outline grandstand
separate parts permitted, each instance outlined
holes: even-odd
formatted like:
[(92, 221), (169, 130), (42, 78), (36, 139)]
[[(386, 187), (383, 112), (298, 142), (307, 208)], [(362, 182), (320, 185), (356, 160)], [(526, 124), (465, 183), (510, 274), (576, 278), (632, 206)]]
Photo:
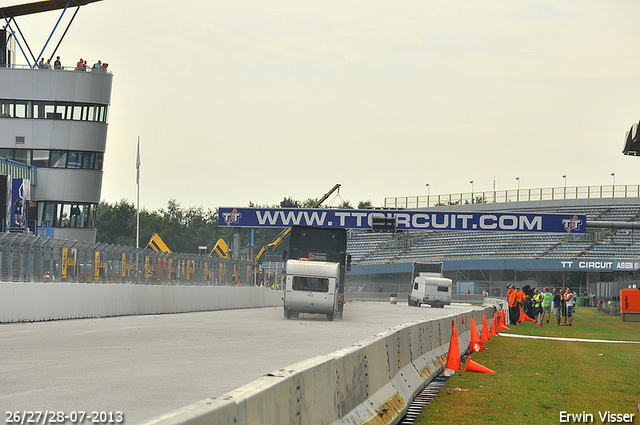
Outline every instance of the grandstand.
[[(352, 256), (353, 266), (349, 282), (369, 282), (377, 288), (380, 284), (390, 291), (405, 292), (410, 279), (411, 266), (414, 261), (443, 261), (446, 276), (452, 279), (456, 288), (471, 287), (477, 294), (486, 289), (493, 295), (504, 295), (505, 283), (528, 284), (533, 287), (555, 287), (572, 286), (584, 292), (591, 292), (598, 282), (634, 278), (640, 264), (640, 230), (629, 228), (588, 227), (586, 234), (531, 233), (483, 231), (440, 231), (432, 230), (391, 233), (376, 233), (365, 231), (353, 231), (348, 242), (348, 251)], [(640, 222), (640, 197), (632, 197), (577, 199), (559, 199), (513, 202), (503, 202), (415, 208), (422, 211), (566, 214), (586, 215), (588, 222), (604, 222), (629, 223)]]

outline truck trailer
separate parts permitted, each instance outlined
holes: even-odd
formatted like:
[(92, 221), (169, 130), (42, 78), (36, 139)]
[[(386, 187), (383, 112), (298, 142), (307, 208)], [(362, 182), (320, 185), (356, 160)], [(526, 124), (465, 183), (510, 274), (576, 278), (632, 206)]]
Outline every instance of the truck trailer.
[[(307, 307), (303, 310), (294, 300), (300, 299), (299, 295), (300, 290), (294, 290), (293, 285), (295, 276), (306, 276), (310, 278), (335, 279), (335, 294), (336, 302), (335, 313), (341, 319), (344, 307), (345, 273), (350, 270), (351, 256), (346, 253), (347, 245), (347, 230), (342, 228), (324, 228), (295, 225), (291, 229), (289, 250), (283, 253), (283, 258), (287, 263), (285, 287), (285, 299), (284, 308), (286, 317), (290, 318), (293, 314), (301, 312), (313, 313), (312, 309), (321, 314), (326, 314), (330, 321), (334, 316), (329, 317), (329, 313), (325, 311), (325, 307), (319, 307), (314, 301), (314, 308)], [(316, 290), (311, 294), (307, 293), (308, 299), (321, 297)], [(333, 270), (337, 266), (337, 276), (334, 276)], [(321, 277), (319, 273), (325, 274)], [(292, 266), (292, 271), (288, 268)]]

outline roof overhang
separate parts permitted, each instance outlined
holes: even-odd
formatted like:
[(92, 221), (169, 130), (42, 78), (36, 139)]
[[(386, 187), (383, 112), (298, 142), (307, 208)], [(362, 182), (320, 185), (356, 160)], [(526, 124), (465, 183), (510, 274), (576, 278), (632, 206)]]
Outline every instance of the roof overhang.
[(4, 14), (6, 18), (29, 15), (44, 12), (64, 9), (69, 6), (82, 6), (102, 0), (45, 0), (41, 1), (5, 7), (0, 7), (0, 15)]

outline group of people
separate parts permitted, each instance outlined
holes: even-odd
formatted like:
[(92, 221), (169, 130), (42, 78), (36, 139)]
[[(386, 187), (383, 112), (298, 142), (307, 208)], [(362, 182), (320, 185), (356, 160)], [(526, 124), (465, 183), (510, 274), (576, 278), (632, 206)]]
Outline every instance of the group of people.
[(521, 311), (532, 319), (536, 321), (537, 326), (541, 326), (546, 316), (546, 323), (550, 322), (552, 309), (556, 320), (556, 326), (572, 326), (573, 315), (577, 298), (577, 294), (569, 288), (559, 290), (554, 288), (552, 293), (548, 288), (544, 288), (543, 292), (539, 292), (537, 288), (527, 295), (519, 286), (507, 285), (507, 296), (509, 307), (509, 312), (510, 324), (515, 325), (519, 322)]
[[(40, 57), (40, 61), (37, 65), (39, 69), (52, 69), (52, 67), (51, 62), (50, 64), (51, 59), (47, 59), (45, 63), (44, 57)], [(63, 68), (62, 67), (60, 60), (60, 56), (57, 56), (55, 61), (54, 62), (53, 69), (59, 70)]]
[(99, 60), (90, 68), (88, 67), (87, 62), (87, 61), (80, 58), (80, 59), (77, 63), (75, 70), (78, 71), (86, 71), (90, 70), (92, 72), (105, 72), (107, 71), (108, 63), (103, 63)]
[[(90, 70), (92, 72), (107, 72), (108, 63), (102, 63), (99, 59), (90, 69), (86, 60), (80, 58), (76, 65), (75, 71), (86, 71)], [(52, 67), (51, 63), (51, 59), (47, 59), (46, 63), (44, 57), (40, 58), (40, 61), (37, 65), (39, 69), (47, 69), (62, 70), (63, 68), (60, 60), (60, 56), (57, 56)]]

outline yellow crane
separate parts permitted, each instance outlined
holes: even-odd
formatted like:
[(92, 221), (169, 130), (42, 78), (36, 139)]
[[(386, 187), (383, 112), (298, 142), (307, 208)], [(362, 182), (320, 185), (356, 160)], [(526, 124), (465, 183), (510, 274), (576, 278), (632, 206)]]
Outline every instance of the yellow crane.
[[(263, 256), (269, 251), (273, 250), (288, 236), (291, 231), (291, 228), (286, 228), (269, 244), (263, 247), (255, 257), (255, 268), (257, 273), (259, 270), (259, 266)], [(320, 206), (331, 194), (340, 188), (341, 184), (337, 184), (320, 199), (312, 205), (312, 208), (316, 208)]]

